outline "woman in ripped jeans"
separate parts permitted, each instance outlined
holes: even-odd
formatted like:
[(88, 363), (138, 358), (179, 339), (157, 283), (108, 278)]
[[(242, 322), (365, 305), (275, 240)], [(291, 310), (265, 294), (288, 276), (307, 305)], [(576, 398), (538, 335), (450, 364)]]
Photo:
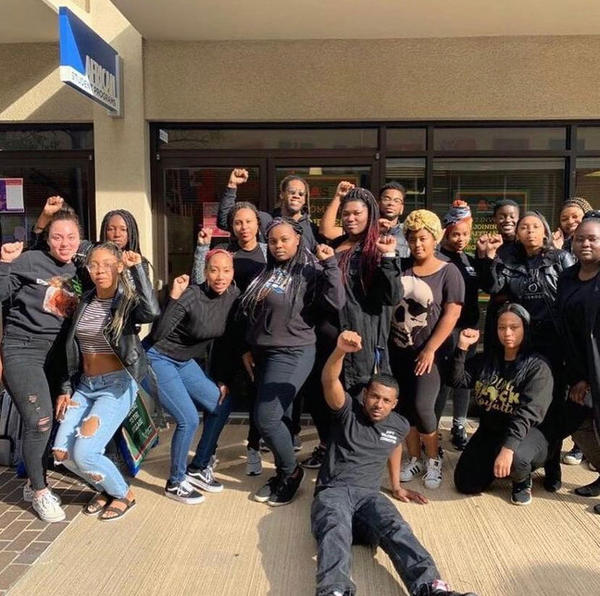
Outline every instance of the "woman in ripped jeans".
[[(147, 372), (147, 361), (137, 333), (136, 325), (153, 321), (161, 314), (148, 277), (142, 265), (142, 255), (132, 251), (122, 252), (113, 242), (106, 242), (92, 249), (87, 258), (87, 268), (95, 288), (84, 295), (75, 313), (66, 339), (67, 377), (56, 405), (56, 416), (61, 422), (53, 448), (55, 461), (62, 464), (95, 487), (98, 492), (84, 508), (84, 514), (99, 515), (102, 521), (112, 521), (124, 516), (135, 504), (133, 492), (111, 460), (104, 455), (106, 445), (124, 420), (136, 399), (138, 384)], [(72, 381), (79, 377), (75, 392), (71, 395)]]

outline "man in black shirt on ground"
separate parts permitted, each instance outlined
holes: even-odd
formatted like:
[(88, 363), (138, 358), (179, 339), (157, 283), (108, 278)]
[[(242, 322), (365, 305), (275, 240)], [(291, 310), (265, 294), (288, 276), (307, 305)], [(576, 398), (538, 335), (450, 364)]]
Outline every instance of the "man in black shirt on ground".
[[(374, 375), (364, 391), (362, 404), (352, 399), (344, 390), (339, 378), (345, 354), (361, 350), (361, 337), (353, 331), (343, 331), (338, 338), (337, 345), (323, 369), (322, 378), (325, 398), (333, 413), (331, 436), (324, 461), (319, 472), (311, 514), (312, 531), (318, 543), (316, 596), (352, 596), (356, 589), (351, 577), (351, 546), (353, 541), (382, 547), (389, 556), (412, 596), (460, 596), (439, 579), (440, 575), (430, 554), (424, 549), (392, 503), (379, 492), (382, 472), (387, 461), (393, 497), (404, 502), (428, 503), (422, 494), (401, 487), (399, 476), (403, 442), (410, 428), (407, 420), (393, 411), (398, 399), (398, 384), (391, 375)], [(475, 596), (471, 593), (463, 596)]]

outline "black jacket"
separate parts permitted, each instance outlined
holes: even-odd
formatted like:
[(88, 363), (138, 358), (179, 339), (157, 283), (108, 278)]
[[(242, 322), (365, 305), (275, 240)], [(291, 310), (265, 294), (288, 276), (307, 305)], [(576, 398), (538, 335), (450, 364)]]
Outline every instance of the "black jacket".
[(564, 311), (568, 288), (573, 286), (577, 281), (580, 265), (577, 263), (563, 272), (558, 281), (557, 310), (561, 326), (561, 337), (565, 340), (560, 343), (565, 350), (565, 357), (567, 364), (567, 372), (570, 384), (583, 380), (587, 381), (590, 385), (596, 432), (600, 435), (600, 275), (597, 275), (593, 283), (592, 294), (594, 299), (586, 301), (584, 311), (581, 315), (581, 322), (585, 330), (586, 343), (585, 347), (586, 363), (573, 362), (569, 360), (572, 354), (567, 350), (570, 343), (578, 340), (569, 325), (565, 324)]
[[(148, 369), (146, 356), (138, 335), (138, 325), (152, 322), (160, 316), (161, 312), (150, 281), (141, 264), (129, 269), (135, 285), (138, 301), (125, 322), (121, 336), (117, 344), (106, 338), (114, 352), (128, 372), (138, 383), (146, 376)], [(83, 296), (74, 314), (66, 339), (66, 352), (67, 366), (65, 378), (62, 385), (61, 394), (72, 394), (81, 373), (81, 355), (78, 343), (75, 336), (76, 329), (86, 307), (95, 296), (95, 290), (91, 290)], [(122, 288), (119, 286), (111, 304), (111, 316), (113, 315), (122, 297)]]
[(498, 256), (493, 260), (485, 258), (476, 258), (475, 262), (483, 289), (491, 294), (503, 293), (509, 301), (519, 303), (527, 309), (531, 317), (531, 339), (534, 350), (540, 351), (554, 362), (556, 356), (552, 353), (556, 345), (560, 326), (555, 306), (559, 274), (574, 263), (574, 256), (562, 250), (550, 249), (537, 259), (529, 261), (520, 245), (516, 243), (500, 257)]
[(448, 380), (449, 387), (462, 388), (474, 388), (474, 400), (480, 409), (480, 428), (496, 435), (502, 435), (504, 446), (514, 451), (532, 427), (540, 426), (552, 401), (553, 385), (553, 377), (550, 367), (544, 358), (536, 354), (519, 355), (514, 363), (506, 363), (492, 356), (480, 354), (466, 362), (467, 351), (456, 348)]

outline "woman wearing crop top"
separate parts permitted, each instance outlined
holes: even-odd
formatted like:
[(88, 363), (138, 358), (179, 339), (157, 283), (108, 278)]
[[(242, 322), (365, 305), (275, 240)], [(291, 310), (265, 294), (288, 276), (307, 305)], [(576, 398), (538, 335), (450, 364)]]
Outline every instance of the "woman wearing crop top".
[[(147, 372), (147, 360), (136, 331), (136, 325), (154, 321), (161, 313), (139, 254), (132, 251), (122, 252), (113, 242), (106, 242), (92, 249), (88, 256), (87, 267), (96, 288), (85, 294), (74, 316), (66, 339), (67, 372), (63, 387), (63, 394), (59, 396), (56, 406), (56, 416), (61, 422), (53, 447), (55, 461), (62, 464), (94, 486), (99, 491), (84, 508), (84, 514), (99, 515), (101, 520), (110, 521), (120, 518), (135, 505), (134, 494), (112, 461), (104, 455), (105, 447), (135, 402), (138, 384)], [(71, 395), (73, 378), (79, 378), (75, 392)]]

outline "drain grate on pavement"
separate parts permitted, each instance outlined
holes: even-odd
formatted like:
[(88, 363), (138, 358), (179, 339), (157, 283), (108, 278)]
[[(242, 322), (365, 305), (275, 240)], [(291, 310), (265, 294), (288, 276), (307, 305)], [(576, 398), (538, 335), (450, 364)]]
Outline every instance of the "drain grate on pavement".
[(26, 573), (39, 557), (76, 517), (80, 513), (82, 505), (90, 500), (92, 493), (88, 487), (75, 479), (55, 471), (48, 471), (48, 483), (61, 498), (66, 514), (66, 521), (49, 524), (39, 519), (33, 511), (30, 503), (23, 501), (23, 487), (25, 480), (16, 477), (15, 470), (0, 466), (0, 596), (4, 595), (12, 585)]

